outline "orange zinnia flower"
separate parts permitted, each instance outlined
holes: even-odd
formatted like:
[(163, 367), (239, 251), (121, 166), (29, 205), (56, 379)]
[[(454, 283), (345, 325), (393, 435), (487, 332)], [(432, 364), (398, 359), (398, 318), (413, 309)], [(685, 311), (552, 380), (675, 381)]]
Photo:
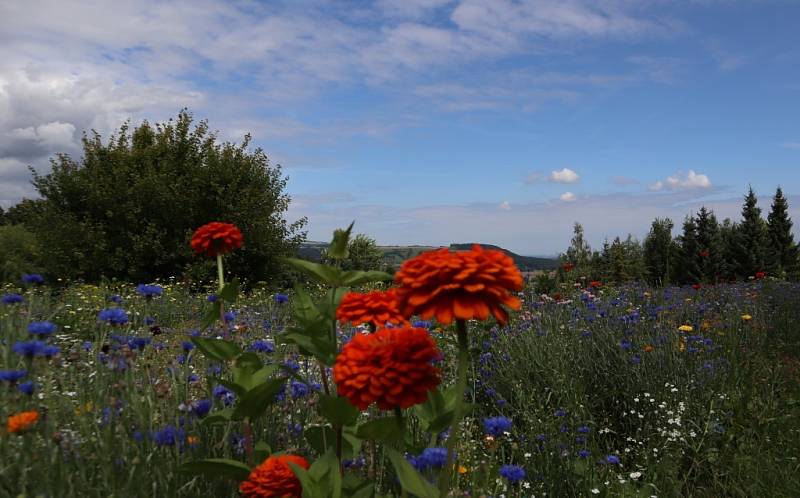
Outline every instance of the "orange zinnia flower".
[(357, 325), (367, 322), (373, 323), (377, 327), (385, 326), (387, 322), (397, 325), (408, 323), (404, 316), (400, 313), (395, 289), (390, 289), (384, 292), (376, 290), (364, 294), (351, 292), (344, 295), (336, 311), (336, 318), (343, 323), (350, 323)]
[(305, 469), (309, 469), (309, 464), (305, 458), (295, 455), (280, 455), (269, 457), (259, 466), (252, 470), (247, 480), (240, 483), (239, 492), (246, 498), (298, 498), (302, 496), (302, 485), (288, 464), (292, 463)]
[(193, 235), (191, 241), (191, 246), (194, 251), (199, 254), (203, 254), (209, 257), (215, 257), (220, 254), (225, 254), (241, 247), (243, 242), (243, 237), (239, 228), (232, 224), (219, 222), (211, 222), (197, 229)]
[(757, 279), (763, 279), (765, 276), (766, 278), (766, 272), (762, 271), (758, 271), (760, 272), (756, 272), (755, 277)]
[(562, 265), (565, 272), (571, 272), (574, 268), (575, 265), (572, 263), (568, 262)]
[(375, 401), (380, 409), (387, 410), (399, 407), (404, 409), (426, 401), (430, 390), (434, 389), (440, 382), (440, 371), (430, 363), (441, 356), (433, 340), (425, 329), (406, 326), (399, 328), (386, 328), (369, 335), (357, 334), (344, 346), (335, 363), (333, 373), (339, 395), (347, 398), (351, 404), (363, 411)]
[(39, 415), (37, 411), (33, 410), (34, 411), (28, 411), (9, 416), (7, 420), (7, 433), (19, 433), (27, 430), (38, 421)]
[(446, 325), (452, 323), (454, 319), (465, 320), (476, 318), (482, 320), (487, 319), (490, 313), (502, 324), (506, 323), (508, 314), (503, 305), (512, 309), (520, 309), (520, 300), (508, 291), (522, 291), (523, 277), (509, 255), (497, 250), (483, 250), (477, 243), (470, 251), (452, 252), (444, 248), (423, 253), (405, 262), (395, 276), (395, 281), (399, 286), (397, 293), (400, 309), (405, 316), (420, 314), (423, 319), (434, 317), (441, 323)]
[(593, 288), (598, 288), (602, 286), (602, 282), (598, 281), (591, 281), (589, 285)]

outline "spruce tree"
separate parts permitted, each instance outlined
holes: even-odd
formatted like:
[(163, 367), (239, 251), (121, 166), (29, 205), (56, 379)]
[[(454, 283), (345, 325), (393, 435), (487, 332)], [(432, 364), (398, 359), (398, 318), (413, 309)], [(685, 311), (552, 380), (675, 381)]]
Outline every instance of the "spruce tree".
[(698, 246), (697, 261), (700, 272), (701, 280), (706, 283), (716, 282), (719, 277), (720, 255), (720, 248), (719, 225), (713, 211), (707, 210), (704, 205), (699, 211), (696, 219), (697, 241)]
[(737, 265), (736, 260), (737, 244), (738, 224), (734, 223), (730, 218), (726, 218), (719, 227), (720, 251), (719, 269), (722, 279), (729, 281), (737, 279)]
[(670, 260), (672, 256), (671, 251), (673, 245), (672, 236), (673, 222), (668, 218), (662, 219), (656, 218), (652, 223), (650, 231), (646, 237), (643, 245), (645, 273), (648, 282), (654, 285), (666, 285), (670, 279)]
[(757, 198), (751, 186), (742, 207), (742, 220), (737, 229), (736, 259), (738, 276), (748, 278), (759, 272), (765, 271), (765, 260), (767, 244), (767, 234), (766, 225), (761, 216), (761, 210), (757, 205)]
[(701, 279), (701, 270), (699, 264), (699, 247), (697, 237), (697, 229), (696, 222), (693, 216), (687, 216), (684, 221), (682, 233), (679, 238), (680, 254), (679, 259), (679, 267), (676, 274), (677, 278), (677, 283), (686, 284), (698, 283)]
[(794, 241), (791, 229), (793, 224), (788, 214), (788, 202), (780, 187), (778, 187), (767, 219), (767, 223), (769, 236), (768, 265), (770, 272), (779, 275), (784, 275), (795, 278), (798, 270), (798, 247)]

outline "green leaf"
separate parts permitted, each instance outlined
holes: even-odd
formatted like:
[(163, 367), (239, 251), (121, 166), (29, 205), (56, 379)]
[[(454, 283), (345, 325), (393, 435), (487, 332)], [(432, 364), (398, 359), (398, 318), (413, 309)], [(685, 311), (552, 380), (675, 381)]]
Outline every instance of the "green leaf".
[(324, 339), (311, 337), (298, 333), (292, 333), (282, 336), (287, 341), (293, 343), (300, 347), (304, 354), (311, 355), (318, 359), (326, 366), (331, 366), (334, 364), (337, 352), (334, 345), (326, 338)]
[[(385, 417), (369, 421), (359, 425), (355, 435), (362, 439), (383, 441), (386, 442), (394, 442), (402, 440), (403, 434), (403, 428), (399, 426), (397, 419), (394, 417)], [(406, 421), (404, 417), (403, 424), (405, 428)]]
[(230, 422), (233, 412), (233, 408), (226, 408), (221, 410), (213, 412), (209, 415), (203, 418), (201, 424), (205, 426), (217, 424)]
[(441, 414), (431, 421), (426, 429), (428, 432), (432, 433), (437, 434), (445, 430), (447, 427), (451, 426), (455, 415), (454, 411), (448, 411)]
[(197, 475), (204, 475), (210, 477), (230, 477), (240, 481), (247, 479), (250, 473), (250, 469), (244, 463), (228, 459), (211, 458), (207, 459), (187, 462), (183, 464), (178, 468), (178, 472)]
[(208, 358), (222, 362), (227, 362), (233, 360), (242, 352), (237, 345), (229, 341), (197, 337), (191, 337), (191, 342), (207, 356)]
[(321, 485), (312, 478), (309, 472), (296, 464), (292, 462), (287, 462), (291, 469), (302, 485), (303, 495), (302, 493), (303, 498), (325, 498), (325, 496)]
[(319, 408), (322, 415), (334, 425), (343, 426), (350, 425), (355, 423), (360, 413), (359, 409), (350, 404), (347, 398), (330, 395), (321, 394), (319, 401)]
[(238, 382), (228, 380), (219, 378), (211, 378), (212, 382), (215, 382), (229, 389), (234, 392), (238, 396), (244, 396), (247, 392), (249, 390), (247, 386), (243, 385)]
[(257, 463), (261, 463), (269, 457), (272, 452), (271, 447), (264, 441), (258, 441), (254, 448), (254, 458)]
[(343, 479), (343, 490), (345, 491), (345, 495), (349, 498), (372, 498), (374, 487), (373, 483), (365, 479), (357, 477), (354, 474), (346, 473)]
[(235, 278), (225, 285), (222, 290), (218, 293), (218, 297), (222, 298), (226, 303), (232, 303), (236, 301), (238, 297), (240, 289), (238, 279)]
[(339, 229), (335, 229), (332, 240), (326, 251), (327, 256), (331, 257), (331, 258), (340, 260), (348, 258), (348, 246), (350, 237), (354, 224), (354, 220), (346, 230)]
[(439, 494), (438, 489), (417, 472), (417, 470), (406, 460), (402, 454), (390, 447), (386, 447), (384, 451), (393, 465), (402, 488), (410, 493), (423, 498), (438, 498)]
[(341, 277), (341, 271), (335, 267), (296, 258), (284, 258), (284, 261), (299, 270), (314, 278), (318, 281), (327, 284), (331, 286), (336, 287)]
[(340, 285), (345, 286), (356, 286), (372, 282), (388, 281), (394, 279), (393, 275), (380, 271), (361, 271), (355, 270), (353, 271), (348, 271), (343, 274), (340, 281)]
[[(335, 447), (336, 435), (332, 427), (328, 425), (322, 426), (308, 426), (303, 432), (304, 437), (310, 446), (318, 453), (323, 454), (328, 450)], [(356, 453), (356, 445), (353, 444), (354, 438), (346, 433), (343, 434), (342, 447), (342, 458), (352, 458)], [(359, 441), (355, 440), (356, 444)]]
[(253, 419), (257, 418), (265, 412), (269, 405), (275, 401), (275, 397), (280, 391), (286, 380), (285, 378), (276, 378), (265, 382), (251, 389), (241, 398), (237, 404), (233, 414), (233, 419), (240, 420), (246, 417)]
[(220, 315), (221, 303), (218, 301), (213, 303), (205, 312), (201, 321), (201, 329), (204, 329), (210, 326), (220, 319)]

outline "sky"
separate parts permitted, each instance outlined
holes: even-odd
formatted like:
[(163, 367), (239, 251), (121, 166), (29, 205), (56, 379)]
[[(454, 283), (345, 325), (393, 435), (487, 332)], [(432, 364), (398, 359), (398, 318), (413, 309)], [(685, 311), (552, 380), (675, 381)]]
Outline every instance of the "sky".
[(164, 121), (187, 107), (197, 119), (206, 119), (223, 140), (240, 141), (246, 132), (284, 170), (292, 202), (286, 218), (308, 217), (308, 240), (329, 240), (332, 230), (355, 221), (355, 232), (368, 234), (380, 244), (446, 245), (455, 242), (490, 242), (523, 254), (552, 255), (568, 247), (574, 221), (582, 223), (593, 246), (617, 235), (644, 237), (654, 217), (671, 217), (677, 224), (704, 204), (723, 218), (738, 219), (743, 195), (751, 185), (766, 212), (778, 184), (789, 197), (792, 217), (800, 221), (800, 3), (795, 0), (503, 0), (249, 1), (209, 0), (63, 1), (7, 0), (0, 3), (0, 206), (9, 207), (24, 197), (36, 197), (27, 166), (46, 173), (52, 154), (63, 152), (79, 158), (81, 134), (92, 128), (106, 137), (123, 122)]

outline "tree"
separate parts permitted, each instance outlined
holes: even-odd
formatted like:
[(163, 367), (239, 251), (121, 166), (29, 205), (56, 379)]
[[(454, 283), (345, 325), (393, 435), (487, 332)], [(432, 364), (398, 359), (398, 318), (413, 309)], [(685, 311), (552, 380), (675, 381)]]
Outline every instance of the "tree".
[(648, 281), (654, 285), (664, 285), (669, 282), (670, 272), (670, 259), (672, 256), (671, 251), (673, 247), (672, 231), (674, 227), (673, 222), (668, 218), (661, 219), (657, 218), (652, 223), (650, 231), (646, 237), (643, 245), (645, 273)]
[(567, 250), (562, 259), (571, 264), (575, 267), (574, 273), (579, 276), (586, 276), (590, 269), (590, 262), (592, 254), (591, 247), (585, 239), (583, 226), (576, 221), (574, 225), (573, 235), (570, 246)]
[(693, 216), (686, 216), (682, 229), (682, 234), (678, 237), (679, 251), (677, 265), (674, 267), (675, 271), (675, 282), (683, 284), (696, 283), (700, 281), (701, 277), (701, 272), (698, 259), (699, 250), (696, 221)]
[(702, 206), (697, 214), (696, 223), (698, 258), (698, 264), (701, 281), (708, 283), (715, 282), (719, 279), (720, 273), (720, 258), (721, 256), (719, 226), (717, 219), (713, 212)]
[(738, 224), (734, 223), (727, 217), (719, 227), (720, 251), (720, 260), (719, 265), (721, 277), (729, 281), (737, 279), (737, 268), (736, 257), (738, 234)]
[(29, 231), (22, 225), (5, 224), (0, 226), (0, 282), (18, 282), (23, 273), (32, 273), (41, 271), (37, 264), (41, 250), (40, 246), (34, 234)]
[[(384, 260), (384, 254), (378, 247), (375, 240), (364, 234), (359, 234), (348, 241), (348, 256), (340, 261), (341, 268), (345, 270), (360, 270), (364, 271), (377, 270), (384, 270), (387, 266)], [(323, 252), (321, 260), (327, 264), (336, 264)]]
[(743, 278), (747, 278), (765, 270), (767, 241), (767, 234), (766, 225), (761, 216), (761, 210), (757, 205), (757, 199), (752, 187), (750, 187), (742, 209), (742, 219), (737, 230), (737, 236), (735, 258), (737, 265), (737, 274)]
[(788, 214), (788, 202), (783, 194), (782, 189), (778, 187), (775, 194), (767, 222), (769, 237), (768, 265), (771, 271), (777, 274), (785, 274), (796, 278), (799, 264), (798, 259), (798, 247), (794, 241), (791, 229), (793, 224)]
[(251, 281), (275, 281), (281, 274), (280, 256), (293, 255), (304, 236), (305, 218), (289, 224), (284, 217), (291, 198), (284, 192), (287, 180), (282, 174), (280, 166), (272, 166), (262, 149), (250, 149), (250, 136), (246, 135), (241, 143), (219, 142), (204, 120), (194, 125), (191, 113), (182, 110), (175, 121), (152, 125), (146, 121), (133, 130), (126, 123), (105, 144), (96, 132), (83, 136), (83, 159), (76, 161), (63, 153), (52, 159), (52, 171), (44, 176), (34, 172), (33, 182), (42, 199), (24, 208), (25, 222), (48, 250), (43, 253), (45, 269), (56, 276), (94, 281), (104, 277), (143, 281), (186, 273), (203, 276), (211, 274), (211, 264), (192, 254), (188, 243), (193, 230), (210, 221), (223, 221), (237, 224), (244, 234), (245, 246), (227, 259), (227, 269)]

